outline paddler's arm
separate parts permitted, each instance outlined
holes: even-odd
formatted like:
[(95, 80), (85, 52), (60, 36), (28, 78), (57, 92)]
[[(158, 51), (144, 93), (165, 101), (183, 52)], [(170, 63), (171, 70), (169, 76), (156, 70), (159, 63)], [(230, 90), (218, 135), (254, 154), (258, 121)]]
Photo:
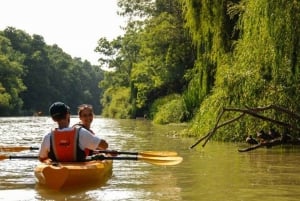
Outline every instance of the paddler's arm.
[(97, 149), (102, 150), (104, 150), (108, 148), (108, 144), (105, 140), (101, 139), (98, 145)]
[[(108, 147), (108, 143), (104, 140), (102, 138), (96, 150), (106, 150)], [(117, 156), (118, 154), (118, 152), (113, 150), (110, 150), (109, 153), (111, 156)], [(97, 151), (94, 152), (97, 153)]]
[(80, 132), (79, 139), (79, 145), (82, 150), (86, 149), (95, 150), (97, 149), (104, 150), (108, 148), (108, 142), (107, 144), (106, 140), (102, 139), (95, 135), (90, 133), (90, 132), (83, 128), (81, 128), (79, 132)]
[(40, 148), (40, 152), (39, 153), (38, 158), (40, 162), (45, 162), (49, 160), (48, 154), (49, 153), (44, 151), (44, 150), (41, 149), (43, 148)]
[(45, 162), (46, 162), (50, 159), (48, 157), (44, 158), (45, 157), (38, 157), (39, 161), (44, 163)]
[(44, 137), (40, 147), (39, 150), (38, 158), (40, 162), (44, 162), (49, 161), (48, 153), (50, 152), (50, 134), (46, 135), (44, 136), (46, 137)]

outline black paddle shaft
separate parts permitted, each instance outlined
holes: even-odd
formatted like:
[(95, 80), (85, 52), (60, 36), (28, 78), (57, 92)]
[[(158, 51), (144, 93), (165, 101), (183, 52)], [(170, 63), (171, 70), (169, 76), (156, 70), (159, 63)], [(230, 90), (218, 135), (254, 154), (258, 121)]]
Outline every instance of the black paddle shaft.
[[(86, 160), (88, 161), (95, 160), (138, 160), (138, 159), (137, 155), (136, 157), (132, 156), (134, 157), (118, 157), (110, 156), (98, 155), (94, 155), (92, 156), (88, 156)], [(19, 155), (21, 156), (15, 155), (11, 155), (6, 158), (8, 159), (38, 159), (38, 156), (29, 156), (25, 155), (23, 156)]]
[(97, 155), (93, 155), (95, 156), (88, 157), (87, 160), (138, 160), (138, 159), (137, 155), (136, 157), (117, 157), (111, 156)]
[(38, 156), (25, 156), (27, 155), (23, 156), (14, 156), (12, 155), (7, 158), (9, 159), (38, 159)]
[(108, 153), (115, 154), (113, 153), (118, 154), (123, 154), (132, 155), (136, 155), (136, 156), (140, 153), (136, 152), (132, 152), (122, 151), (106, 150), (96, 150), (93, 152), (98, 153), (103, 153), (110, 154)]

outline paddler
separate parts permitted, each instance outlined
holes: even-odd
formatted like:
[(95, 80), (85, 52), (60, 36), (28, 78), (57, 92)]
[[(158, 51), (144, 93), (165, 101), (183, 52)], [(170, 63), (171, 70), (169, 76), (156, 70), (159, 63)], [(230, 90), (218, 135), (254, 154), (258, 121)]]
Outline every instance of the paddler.
[[(77, 110), (79, 118), (80, 121), (72, 126), (73, 127), (79, 128), (82, 127), (86, 129), (92, 133), (92, 134), (96, 134), (91, 129), (91, 125), (93, 121), (94, 117), (94, 113), (93, 106), (89, 104), (82, 104), (78, 106), (78, 110)], [(86, 155), (91, 155), (95, 152), (93, 150), (85, 149)]]
[(85, 161), (86, 155), (85, 149), (96, 150), (104, 150), (108, 148), (108, 144), (105, 140), (98, 137), (82, 127), (78, 128), (69, 127), (70, 121), (70, 107), (62, 102), (55, 102), (49, 107), (49, 112), (53, 120), (57, 123), (57, 127), (49, 133), (44, 136), (40, 149), (39, 156), (39, 161), (43, 162), (50, 159), (56, 162), (78, 162)]

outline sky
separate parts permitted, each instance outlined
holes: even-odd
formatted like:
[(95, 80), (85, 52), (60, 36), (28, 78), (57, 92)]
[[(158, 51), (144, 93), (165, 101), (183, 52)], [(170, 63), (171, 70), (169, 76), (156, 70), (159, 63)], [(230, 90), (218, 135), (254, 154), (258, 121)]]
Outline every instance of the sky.
[(83, 60), (88, 60), (94, 65), (98, 65), (99, 54), (94, 52), (97, 45), (97, 41), (102, 37), (106, 37), (109, 41), (124, 33), (120, 27), (121, 26), (125, 25), (125, 19), (117, 14), (118, 9), (117, 4), (117, 0), (0, 0), (1, 9), (0, 16), (0, 30), (3, 30), (9, 26), (22, 30), (30, 35), (36, 34), (42, 36), (46, 44), (50, 45), (57, 44), (65, 52), (73, 57), (79, 57)]

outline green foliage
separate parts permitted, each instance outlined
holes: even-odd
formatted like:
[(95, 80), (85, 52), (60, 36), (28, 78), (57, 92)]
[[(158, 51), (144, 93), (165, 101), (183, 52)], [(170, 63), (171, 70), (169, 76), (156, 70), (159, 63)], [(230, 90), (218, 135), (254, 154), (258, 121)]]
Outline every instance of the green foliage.
[[(299, 96), (296, 89), (299, 88), (299, 41), (299, 14), (295, 18), (295, 13), (299, 13), (299, 1), (276, 1), (258, 0), (256, 1), (242, 1), (238, 4), (229, 4), (228, 12), (234, 17), (238, 17), (238, 21), (234, 29), (240, 32), (240, 36), (233, 46), (232, 52), (224, 53), (220, 58), (216, 69), (215, 80), (215, 85), (210, 95), (205, 98), (202, 103), (190, 130), (195, 135), (204, 135), (214, 127), (218, 116), (224, 107), (231, 108), (245, 108), (245, 106), (255, 107), (271, 105), (271, 104), (278, 105), (285, 107), (292, 111), (299, 111)], [(250, 117), (245, 117), (240, 120), (219, 130), (215, 138), (221, 140), (231, 141), (244, 139), (246, 135), (251, 134), (263, 128), (269, 128), (269, 123)], [(292, 122), (290, 118), (276, 111), (266, 111), (261, 114), (271, 118), (287, 122)], [(224, 115), (220, 123), (230, 120), (239, 115), (238, 113), (230, 112)]]
[(72, 107), (72, 113), (76, 114), (76, 108), (79, 104), (88, 103), (93, 105), (96, 113), (100, 113), (99, 97), (102, 91), (98, 88), (98, 83), (103, 77), (103, 72), (97, 67), (92, 65), (88, 62), (82, 62), (80, 58), (73, 58), (64, 52), (56, 45), (50, 46), (46, 45), (42, 36), (36, 35), (31, 36), (23, 31), (8, 26), (4, 31), (0, 32), (0, 85), (0, 115), (31, 115), (37, 112), (41, 112), (48, 116), (48, 108), (51, 103), (58, 100), (64, 101)]
[[(295, 89), (299, 87), (299, 80), (294, 76), (292, 64), (295, 38), (294, 37), (294, 30), (289, 27), (298, 27), (299, 33), (299, 21), (293, 21), (292, 11), (294, 3), (286, 1), (252, 1), (247, 3), (247, 8), (243, 13), (241, 18), (239, 27), (242, 31), (241, 39), (237, 42), (234, 55), (234, 60), (230, 74), (233, 76), (232, 81), (227, 81), (229, 89), (228, 91), (235, 92), (230, 94), (236, 102), (235, 104), (240, 105), (250, 104), (254, 106), (259, 105), (264, 105), (275, 104), (284, 106), (298, 110), (298, 96), (295, 96)], [(225, 78), (223, 74), (221, 80)]]
[(165, 97), (157, 99), (152, 105), (150, 111), (150, 118), (153, 118), (153, 122), (159, 124), (179, 123), (183, 122), (186, 118), (186, 114), (187, 112), (183, 101), (180, 95), (176, 94), (172, 94)]
[[(137, 107), (141, 108), (145, 107), (149, 100), (152, 101), (162, 95), (159, 92), (163, 90), (168, 91), (164, 95), (175, 92), (181, 92), (183, 86), (184, 88), (185, 81), (183, 77), (185, 70), (192, 66), (192, 61), (190, 67), (187, 53), (191, 53), (192, 49), (187, 38), (185, 39), (181, 28), (180, 27), (180, 23), (176, 17), (166, 13), (161, 13), (160, 15), (149, 20), (144, 30), (140, 33), (140, 37), (139, 39), (141, 46), (138, 56), (139, 60), (135, 63), (134, 63), (131, 75), (131, 80), (135, 89), (137, 89)], [(155, 94), (160, 94), (157, 96), (151, 97), (149, 96)]]
[(188, 111), (189, 111), (189, 115), (188, 119), (192, 119), (204, 98), (205, 98), (209, 91), (209, 85), (207, 77), (208, 72), (204, 73), (198, 65), (201, 65), (202, 63), (196, 61), (194, 68), (187, 71), (186, 70), (185, 77), (188, 81), (189, 80), (187, 89), (184, 91), (183, 96), (184, 101)]
[[(131, 117), (140, 116), (147, 112), (150, 105), (158, 98), (166, 96), (173, 93), (181, 93), (186, 87), (185, 70), (193, 67), (194, 61), (194, 50), (191, 44), (191, 40), (183, 26), (182, 10), (178, 1), (167, 1), (163, 0), (157, 1), (131, 1), (123, 0), (119, 2), (122, 15), (130, 16), (124, 37), (109, 42), (105, 39), (100, 39), (96, 49), (101, 55), (100, 60), (106, 62), (106, 66), (113, 67), (114, 71), (106, 74), (104, 79), (101, 83), (101, 87), (104, 87), (104, 91), (108, 90), (112, 87), (129, 87), (130, 91)], [(140, 19), (130, 18), (134, 16), (144, 16)]]
[(2, 85), (2, 83), (0, 83), (0, 107), (3, 108), (7, 108), (9, 107), (9, 103), (11, 98), (9, 97), (11, 97), (9, 93), (7, 93), (5, 88)]
[(101, 102), (104, 107), (102, 114), (104, 117), (117, 118), (125, 119), (126, 118), (130, 118), (131, 108), (129, 101), (130, 93), (130, 89), (128, 88), (123, 87), (120, 87), (116, 88), (110, 88), (106, 90), (102, 97)]
[(129, 16), (130, 18), (139, 17), (144, 17), (153, 14), (154, 10), (154, 4), (153, 0), (138, 0), (140, 1), (134, 0), (118, 0), (118, 5), (121, 10), (120, 12), (119, 10), (119, 14), (123, 16)]
[[(295, 112), (299, 111), (300, 65), (300, 1), (276, 0), (272, 1), (262, 0), (221, 0), (176, 0), (172, 1), (168, 0), (119, 0), (120, 15), (129, 17), (124, 36), (109, 41), (100, 37), (96, 50), (100, 55), (99, 62), (110, 70), (104, 73), (96, 66), (92, 66), (87, 62), (83, 62), (78, 58), (73, 59), (56, 46), (47, 46), (41, 36), (35, 35), (31, 36), (22, 31), (10, 27), (0, 34), (0, 114), (4, 113), (3, 107), (10, 113), (20, 109), (31, 112), (43, 108), (47, 109), (50, 103), (58, 99), (68, 102), (73, 108), (83, 102), (97, 105), (100, 97), (104, 116), (116, 118), (132, 118), (146, 114), (157, 123), (165, 124), (192, 120), (189, 135), (204, 135), (213, 128), (223, 107), (231, 108), (258, 107), (272, 104), (283, 106)], [(251, 117), (245, 117), (238, 122), (220, 129), (216, 139), (227, 141), (240, 141), (244, 136), (271, 125)], [(266, 111), (262, 114), (277, 120), (289, 122), (289, 118), (275, 111)], [(239, 114), (232, 112), (225, 113), (220, 123), (235, 118)], [(8, 77), (3, 75), (8, 72)]]
[[(0, 48), (1, 46), (0, 53), (0, 114), (7, 115), (11, 113), (16, 114), (22, 107), (23, 102), (20, 97), (20, 93), (26, 89), (22, 80), (22, 76), (24, 72), (23, 67), (21, 63), (24, 57), (21, 55), (16, 53), (11, 46), (10, 41), (6, 38), (0, 35)], [(16, 58), (16, 60), (13, 59)]]
[(226, 8), (229, 1), (223, 0), (222, 1), (216, 0), (211, 1), (193, 0), (181, 0), (182, 5), (186, 21), (185, 26), (189, 31), (192, 38), (193, 42), (197, 49), (197, 59), (192, 70), (187, 72), (186, 77), (189, 82), (187, 90), (184, 93), (184, 99), (191, 118), (204, 99), (211, 91), (215, 83), (215, 74), (219, 65), (222, 63), (223, 58), (231, 49), (235, 35), (234, 29), (233, 27), (235, 20), (228, 17)]

